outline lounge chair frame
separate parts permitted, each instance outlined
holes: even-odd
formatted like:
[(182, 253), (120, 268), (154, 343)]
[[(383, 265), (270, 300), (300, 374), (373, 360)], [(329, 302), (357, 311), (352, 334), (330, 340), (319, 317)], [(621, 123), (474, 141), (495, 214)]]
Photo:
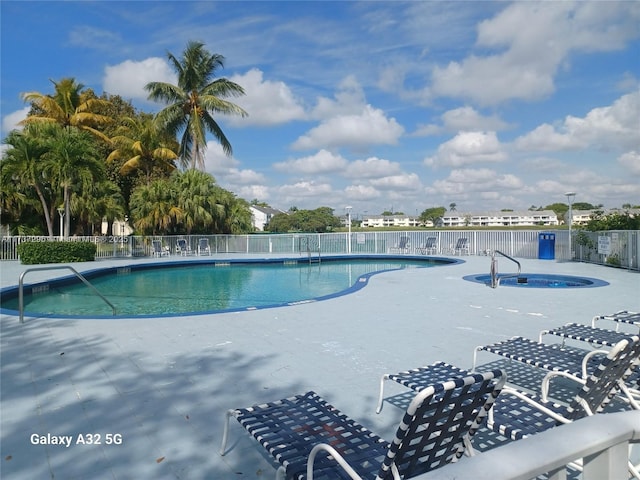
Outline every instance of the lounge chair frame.
[(226, 421), (220, 453), (225, 455), (230, 418), (234, 417), (271, 455), (281, 465), (276, 472), (276, 478), (313, 479), (317, 474), (323, 478), (378, 479), (393, 479), (408, 478), (456, 461), (464, 454), (471, 437), (483, 422), (505, 382), (505, 375), (500, 369), (432, 385), (420, 391), (411, 402), (402, 418), (393, 441), (389, 443), (345, 415), (312, 391), (293, 397), (247, 408), (229, 410), (226, 415)]
[[(587, 351), (576, 348), (571, 348), (558, 344), (553, 345), (540, 343), (517, 335), (508, 340), (489, 345), (475, 347), (474, 351), (472, 372), (476, 370), (478, 353), (483, 350), (503, 357), (549, 371), (554, 375), (547, 375), (541, 386), (543, 397), (547, 394), (549, 387), (549, 380), (554, 376), (564, 376), (584, 385), (591, 372), (600, 367), (610, 350), (597, 350)], [(639, 393), (636, 388), (629, 385), (624, 381), (630, 383), (628, 377), (633, 376), (634, 383), (637, 373), (631, 372), (623, 380), (619, 379), (619, 388), (625, 400), (635, 409), (640, 409), (640, 403), (637, 398)], [(626, 338), (639, 338), (635, 336), (627, 336)], [(636, 355), (640, 355), (639, 351)]]
[(161, 240), (152, 240), (152, 250), (153, 256), (157, 257), (168, 256), (170, 255), (170, 250), (169, 252), (168, 247), (163, 247), (162, 244)]
[[(574, 376), (561, 371), (553, 371), (548, 373), (543, 381), (547, 386), (542, 388), (542, 395), (520, 391), (510, 386), (504, 388), (499, 399), (495, 403), (493, 409), (489, 412), (487, 425), (494, 431), (512, 440), (518, 440), (551, 428), (602, 412), (615, 395), (617, 390), (623, 387), (627, 378), (640, 366), (640, 338), (636, 336), (626, 338), (617, 343), (593, 372), (585, 380), (575, 397), (569, 405), (562, 405), (552, 401), (547, 397), (548, 383), (552, 377), (560, 376), (576, 381)], [(633, 476), (640, 479), (640, 473), (635, 465), (629, 462), (628, 469)], [(575, 468), (581, 468), (581, 464), (575, 464)]]

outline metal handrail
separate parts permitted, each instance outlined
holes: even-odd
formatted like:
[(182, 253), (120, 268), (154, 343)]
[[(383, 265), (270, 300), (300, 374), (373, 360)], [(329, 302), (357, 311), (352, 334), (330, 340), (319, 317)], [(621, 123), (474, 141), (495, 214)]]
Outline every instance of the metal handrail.
[[(493, 250), (491, 257), (491, 282), (490, 286), (493, 288), (497, 288), (499, 286), (501, 278), (508, 278), (519, 277), (521, 272), (521, 264), (516, 260), (510, 256), (504, 253), (499, 250)], [(500, 277), (498, 276), (497, 267), (497, 261), (494, 254), (499, 254), (515, 263), (518, 268), (517, 274), (507, 275)]]
[(37, 267), (27, 269), (20, 274), (19, 281), (19, 289), (18, 293), (19, 299), (19, 315), (20, 323), (24, 323), (24, 314), (23, 281), (26, 274), (33, 271), (43, 271), (63, 269), (71, 270), (75, 275), (77, 277), (97, 295), (112, 308), (113, 315), (116, 316), (116, 307), (102, 294), (81, 274), (71, 266), (65, 265), (61, 266)]

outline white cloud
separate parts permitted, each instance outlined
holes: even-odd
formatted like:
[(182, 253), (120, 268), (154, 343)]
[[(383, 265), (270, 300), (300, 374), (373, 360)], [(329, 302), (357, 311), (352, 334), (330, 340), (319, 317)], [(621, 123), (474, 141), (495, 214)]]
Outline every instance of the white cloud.
[(335, 148), (344, 147), (359, 149), (382, 144), (395, 145), (404, 131), (403, 127), (393, 118), (388, 119), (382, 111), (367, 105), (359, 114), (341, 115), (330, 118), (297, 139), (292, 145), (293, 149)]
[(506, 160), (507, 157), (495, 133), (496, 132), (464, 132), (460, 133), (450, 140), (440, 145), (436, 154), (432, 157), (425, 158), (424, 162), (426, 166), (441, 167), (458, 167), (473, 164), (491, 162), (500, 162)]
[(637, 25), (640, 9), (627, 2), (610, 2), (605, 9), (600, 2), (514, 2), (493, 18), (480, 23), (478, 27), (477, 49), (493, 49), (496, 53), (484, 56), (475, 53), (460, 61), (453, 61), (443, 67), (436, 67), (432, 74), (431, 94), (471, 99), (481, 105), (493, 105), (512, 99), (531, 101), (548, 97), (555, 90), (554, 77), (561, 67), (566, 68), (570, 53), (577, 52), (610, 51), (622, 48), (628, 40), (637, 37)]
[(370, 180), (371, 185), (382, 190), (400, 190), (405, 192), (408, 190), (415, 190), (423, 187), (417, 174), (413, 173), (406, 173), (404, 174), (394, 175)]
[(640, 152), (636, 151), (630, 151), (632, 152), (627, 152), (618, 158), (618, 162), (629, 171), (632, 175), (640, 175)]
[(468, 106), (457, 108), (446, 112), (441, 116), (442, 122), (442, 126), (432, 124), (428, 125), (420, 125), (411, 136), (427, 136), (439, 134), (443, 132), (455, 132), (466, 131), (489, 130), (496, 131), (506, 129), (509, 125), (503, 121), (496, 115), (485, 116), (472, 107)]
[(380, 192), (372, 186), (368, 185), (351, 185), (345, 188), (346, 197), (351, 200), (360, 201), (364, 201), (376, 199), (381, 196)]
[(290, 200), (294, 200), (299, 197), (320, 197), (324, 198), (332, 193), (332, 188), (330, 184), (326, 183), (316, 183), (312, 181), (302, 181), (294, 184), (287, 184), (279, 187), (279, 193)]
[(205, 154), (205, 171), (213, 174), (214, 175), (227, 173), (232, 169), (237, 169), (240, 162), (232, 156), (230, 157), (225, 154), (220, 143), (213, 141), (209, 141), (207, 144), (207, 148)]
[(147, 100), (148, 92), (144, 90), (144, 86), (150, 82), (166, 82), (176, 84), (176, 76), (164, 59), (157, 57), (153, 57), (140, 61), (127, 60), (117, 65), (105, 67), (105, 74), (103, 80), (103, 85), (104, 91), (114, 95), (119, 95), (126, 99)]
[(274, 169), (286, 172), (309, 174), (315, 174), (335, 172), (344, 169), (347, 165), (347, 160), (341, 156), (332, 153), (323, 149), (313, 155), (274, 164)]
[(388, 160), (375, 157), (371, 157), (364, 160), (357, 160), (349, 164), (345, 172), (345, 176), (349, 178), (357, 178), (361, 179), (382, 177), (400, 173), (401, 169), (400, 164), (396, 162), (392, 162)]
[(567, 116), (562, 124), (556, 127), (548, 124), (542, 124), (531, 132), (516, 139), (513, 144), (518, 150), (533, 151), (551, 151), (574, 150), (585, 148), (589, 146), (604, 150), (618, 150), (622, 148), (632, 148), (640, 144), (640, 91), (624, 95), (616, 100), (611, 106), (594, 108), (583, 118)]
[(511, 174), (503, 174), (491, 169), (481, 168), (483, 169), (458, 169), (452, 170), (448, 177), (444, 179), (435, 181), (432, 185), (426, 189), (428, 193), (436, 193), (448, 196), (454, 196), (465, 199), (470, 198), (477, 194), (487, 199), (502, 197), (505, 191), (520, 191), (524, 188), (524, 184), (521, 179)]
[(2, 121), (2, 131), (7, 133), (12, 130), (17, 129), (23, 129), (19, 124), (19, 122), (25, 119), (30, 110), (30, 105), (22, 109), (15, 111), (3, 116)]
[(311, 113), (311, 117), (315, 119), (321, 120), (344, 115), (359, 114), (366, 105), (366, 100), (364, 92), (360, 84), (354, 76), (348, 76), (338, 85), (338, 90), (333, 99), (323, 97), (319, 97), (316, 105)]
[(234, 75), (228, 79), (243, 87), (246, 95), (228, 100), (243, 108), (250, 116), (243, 118), (235, 116), (230, 116), (228, 122), (233, 125), (250, 125), (269, 126), (282, 124), (295, 120), (304, 119), (306, 115), (300, 99), (296, 98), (288, 86), (283, 82), (268, 81), (263, 79), (263, 72), (258, 69), (252, 69), (243, 75)]

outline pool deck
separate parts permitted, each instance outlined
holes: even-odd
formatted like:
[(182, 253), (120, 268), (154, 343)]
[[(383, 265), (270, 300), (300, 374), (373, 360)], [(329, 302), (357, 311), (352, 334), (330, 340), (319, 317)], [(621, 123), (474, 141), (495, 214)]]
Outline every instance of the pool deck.
[[(233, 420), (228, 452), (223, 458), (218, 454), (226, 410), (315, 390), (342, 411), (385, 438), (391, 439), (403, 411), (389, 403), (378, 416), (374, 413), (380, 375), (441, 361), (471, 368), (474, 347), (519, 335), (537, 339), (540, 330), (571, 322), (590, 323), (592, 316), (623, 310), (640, 311), (640, 273), (594, 265), (546, 260), (521, 260), (523, 273), (565, 274), (599, 278), (611, 284), (605, 287), (569, 289), (492, 288), (462, 280), (464, 275), (489, 273), (490, 257), (464, 257), (465, 263), (445, 267), (408, 269), (374, 275), (366, 287), (354, 293), (324, 301), (278, 308), (210, 315), (137, 319), (62, 320), (26, 317), (23, 325), (16, 316), (1, 316), (1, 438), (0, 477), (7, 480), (62, 479), (238, 479), (273, 478), (275, 468), (260, 446)], [(137, 263), (174, 261), (180, 258), (158, 259), (123, 259), (71, 264), (81, 272), (99, 267)], [(29, 267), (15, 262), (1, 262), (1, 287), (17, 285), (20, 273)], [(34, 444), (32, 436), (71, 436), (71, 446)], [(69, 274), (65, 271), (31, 272), (28, 282)], [(507, 259), (499, 259), (499, 271), (514, 271)], [(387, 396), (406, 391), (394, 384), (388, 387)], [(101, 434), (99, 445), (88, 443)], [(215, 259), (240, 258), (216, 254)], [(485, 353), (484, 361), (497, 360)]]

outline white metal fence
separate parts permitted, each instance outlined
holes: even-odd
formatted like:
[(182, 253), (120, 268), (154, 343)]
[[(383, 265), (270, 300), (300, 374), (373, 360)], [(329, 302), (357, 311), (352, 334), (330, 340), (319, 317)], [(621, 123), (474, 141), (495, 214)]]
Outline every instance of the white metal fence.
[[(365, 231), (316, 234), (297, 233), (293, 234), (207, 235), (175, 236), (105, 236), (69, 237), (67, 241), (88, 241), (97, 244), (97, 258), (154, 256), (154, 244), (160, 244), (164, 251), (172, 255), (180, 254), (177, 241), (184, 238), (190, 252), (197, 255), (201, 239), (207, 239), (210, 254), (232, 253), (243, 254), (304, 254), (308, 252), (325, 254), (378, 254), (393, 253), (422, 254), (429, 238), (435, 238), (436, 249), (425, 252), (434, 255), (454, 255), (464, 253), (454, 250), (458, 240), (465, 237), (468, 241), (468, 254), (481, 255), (493, 250), (499, 250), (516, 258), (540, 258), (539, 248), (541, 233), (554, 233), (553, 258), (557, 260), (567, 260), (571, 259), (618, 266), (638, 270), (639, 231), (593, 232), (574, 231), (570, 248), (568, 230), (545, 231), (533, 230), (447, 230), (439, 231), (421, 230), (416, 231)], [(1, 242), (0, 258), (4, 260), (18, 260), (17, 244), (27, 241), (59, 241), (59, 237), (4, 236)], [(609, 237), (609, 254), (598, 253), (598, 237)], [(605, 243), (600, 239), (600, 248)]]

